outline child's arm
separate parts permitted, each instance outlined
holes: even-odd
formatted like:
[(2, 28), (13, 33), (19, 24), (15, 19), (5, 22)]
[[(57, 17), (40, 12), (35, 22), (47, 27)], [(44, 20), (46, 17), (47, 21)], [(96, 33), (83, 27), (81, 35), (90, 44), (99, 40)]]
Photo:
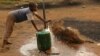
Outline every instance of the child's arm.
[(31, 20), (32, 25), (34, 26), (37, 31), (39, 31), (33, 20)]
[(46, 28), (46, 23), (51, 22), (51, 20), (45, 20), (39, 16), (37, 12), (34, 12), (34, 14), (36, 17), (44, 22), (44, 28)]
[(39, 19), (45, 23), (46, 21), (39, 16), (37, 12), (34, 12), (34, 15)]
[(31, 13), (27, 14), (28, 21), (29, 19), (34, 27), (35, 27), (36, 31), (39, 31), (35, 23), (34, 24), (34, 19), (32, 14)]

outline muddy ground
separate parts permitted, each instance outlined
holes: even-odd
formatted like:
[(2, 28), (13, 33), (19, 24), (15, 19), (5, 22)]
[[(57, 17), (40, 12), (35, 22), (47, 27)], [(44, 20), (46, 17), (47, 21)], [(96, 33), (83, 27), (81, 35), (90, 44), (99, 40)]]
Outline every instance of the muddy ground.
[[(83, 35), (92, 39), (98, 43), (100, 43), (100, 13), (99, 14), (100, 10), (100, 5), (82, 5), (80, 6), (64, 7), (54, 8), (46, 9), (46, 13), (47, 19), (56, 20), (60, 19), (64, 20), (65, 24), (64, 22), (65, 26), (70, 26), (78, 28)], [(34, 35), (35, 37), (35, 32), (36, 32), (34, 28), (30, 22), (28, 21), (24, 21), (26, 22), (18, 23), (15, 24), (13, 33), (10, 39), (9, 38), (10, 42), (14, 43), (11, 46), (10, 44), (10, 49), (8, 50), (6, 50), (2, 52), (1, 50), (0, 55), (1, 56), (23, 56), (20, 52), (19, 50), (21, 47), (23, 45), (29, 42), (30, 42), (31, 39)], [(3, 33), (4, 33), (5, 23), (7, 15), (8, 12), (12, 10), (0, 10), (0, 46), (2, 45)], [(85, 46), (93, 52), (98, 56), (100, 56), (100, 44), (99, 45), (95, 44), (91, 44), (87, 43), (82, 45)], [(42, 11), (41, 9), (37, 12), (39, 12), (42, 17)], [(40, 29), (43, 26), (39, 26), (39, 24), (37, 24)], [(63, 51), (67, 51), (65, 50), (67, 49), (63, 50)], [(64, 55), (66, 56), (66, 54), (62, 54)]]

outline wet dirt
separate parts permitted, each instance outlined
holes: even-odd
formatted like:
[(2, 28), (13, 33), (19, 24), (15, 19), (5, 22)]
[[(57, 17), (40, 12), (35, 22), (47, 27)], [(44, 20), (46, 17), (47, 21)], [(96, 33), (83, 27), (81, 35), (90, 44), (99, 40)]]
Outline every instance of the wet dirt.
[[(100, 22), (100, 15), (99, 17), (100, 13), (99, 14), (100, 10), (100, 6), (96, 5), (86, 5), (85, 9), (84, 7), (83, 9), (82, 6), (72, 7), (66, 7), (50, 9), (46, 9), (46, 13), (47, 19), (55, 20), (59, 20), (65, 18), (73, 18), (74, 20), (78, 20), (80, 23), (77, 23), (83, 26), (84, 24), (81, 22), (85, 21), (88, 22), (86, 21)], [(9, 46), (10, 48), (10, 49), (3, 52), (0, 52), (0, 56), (23, 56), (20, 52), (20, 48), (24, 45), (28, 44), (33, 37), (33, 36), (35, 36), (35, 32), (36, 32), (34, 28), (30, 22), (28, 21), (27, 21), (20, 23), (16, 23), (14, 27), (14, 30), (10, 39), (8, 40), (13, 43), (13, 44)], [(60, 46), (56, 49), (61, 50), (60, 55), (61, 56), (67, 55), (72, 56), (75, 54), (77, 55), (75, 56), (81, 56), (79, 55), (88, 56), (100, 56), (100, 46), (99, 42), (98, 42), (97, 43), (99, 44), (93, 44), (87, 43), (80, 45), (79, 45), (78, 49), (76, 47), (75, 49), (71, 48), (66, 45), (61, 43), (62, 42), (57, 41), (59, 42), (55, 42), (56, 44), (55, 43), (54, 47), (58, 46)], [(7, 15), (8, 12), (12, 10), (0, 10), (0, 46), (2, 45), (3, 33), (4, 33), (5, 23)], [(90, 33), (91, 31), (88, 27), (89, 25), (92, 30), (93, 28), (93, 32), (96, 32), (92, 34), (98, 34), (94, 36), (98, 38), (98, 41), (99, 41), (100, 41), (99, 35), (100, 37), (99, 31), (100, 31), (98, 22), (97, 24), (97, 28), (95, 28), (95, 26), (90, 25), (93, 23), (85, 23), (88, 25), (83, 27), (87, 27), (86, 30), (88, 30)], [(83, 34), (89, 37), (90, 39), (92, 35), (87, 33), (85, 34)], [(82, 32), (82, 31), (85, 32), (87, 31), (83, 30), (85, 31), (81, 30), (82, 28), (83, 29), (80, 25), (80, 29), (79, 30)], [(42, 10), (37, 11), (39, 12), (42, 17)], [(42, 24), (37, 24), (37, 25), (40, 29), (42, 26), (39, 26)], [(96, 25), (94, 22), (93, 25)], [(70, 20), (69, 22), (71, 23)], [(76, 44), (75, 46), (77, 47)], [(67, 20), (66, 22), (68, 22)], [(34, 41), (33, 39), (32, 41)], [(77, 50), (75, 50), (76, 48)], [(97, 29), (99, 30), (96, 30)], [(37, 37), (34, 37), (35, 38)]]

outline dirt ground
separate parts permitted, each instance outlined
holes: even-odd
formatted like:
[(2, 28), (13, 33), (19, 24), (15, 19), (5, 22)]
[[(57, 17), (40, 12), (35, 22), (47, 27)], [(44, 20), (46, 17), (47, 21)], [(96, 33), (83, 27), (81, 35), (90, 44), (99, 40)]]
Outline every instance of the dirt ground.
[[(74, 18), (75, 20), (88, 21), (100, 22), (100, 12), (99, 14), (100, 10), (100, 6), (98, 5), (81, 5), (83, 6), (78, 6), (74, 7), (76, 6), (68, 7), (64, 7), (56, 8), (46, 9), (46, 13), (47, 19), (56, 20), (68, 17), (69, 18)], [(10, 39), (10, 42), (14, 43), (11, 45), (9, 50), (6, 50), (2, 52), (1, 50), (0, 55), (1, 56), (23, 56), (19, 51), (20, 47), (25, 44), (29, 42), (32, 37), (34, 36), (36, 31), (34, 29), (32, 25), (29, 21), (27, 21), (20, 23), (16, 23), (14, 29), (13, 33)], [(11, 10), (0, 10), (0, 47), (2, 44), (2, 39), (4, 31), (5, 23), (7, 15), (7, 13)], [(100, 44), (98, 45), (94, 44), (90, 44), (86, 43), (87, 44), (82, 44), (87, 47), (95, 53), (98, 55), (96, 56), (100, 56)], [(37, 11), (39, 12), (42, 17), (42, 10)], [(66, 56), (66, 54), (64, 55)]]

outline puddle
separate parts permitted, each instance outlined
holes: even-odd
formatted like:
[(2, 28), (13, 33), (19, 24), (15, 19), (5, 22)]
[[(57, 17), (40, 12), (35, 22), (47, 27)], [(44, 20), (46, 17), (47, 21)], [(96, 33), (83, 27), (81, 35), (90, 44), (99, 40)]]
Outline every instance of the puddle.
[(50, 52), (48, 54), (42, 53), (44, 52), (39, 52), (38, 47), (37, 49), (37, 45), (36, 41), (37, 43), (36, 39), (33, 39), (33, 42), (31, 43), (26, 44), (21, 47), (20, 49), (20, 53), (24, 55), (25, 56), (42, 56), (55, 55), (59, 55), (59, 52), (57, 48), (56, 47), (52, 47)]
[(31, 55), (30, 51), (34, 49), (37, 49), (37, 45), (35, 39), (32, 40), (35, 40), (31, 43), (26, 44), (21, 47), (20, 50), (21, 54), (25, 55), (26, 56), (31, 56)]

